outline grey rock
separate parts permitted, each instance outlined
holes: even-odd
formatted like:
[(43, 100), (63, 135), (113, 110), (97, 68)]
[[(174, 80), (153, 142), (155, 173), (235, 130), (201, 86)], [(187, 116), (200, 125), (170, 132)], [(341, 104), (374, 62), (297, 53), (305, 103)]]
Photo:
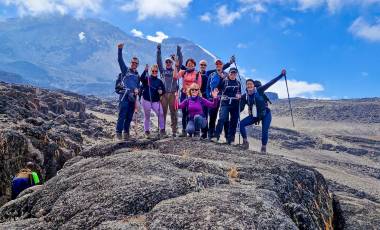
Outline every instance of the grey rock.
[(166, 139), (158, 141), (147, 141), (106, 144), (83, 151), (80, 156), (70, 159), (56, 176), (43, 185), (42, 189), (26, 195), (4, 205), (0, 210), (0, 229), (10, 228), (41, 229), (217, 229), (225, 228), (239, 229), (333, 229), (333, 200), (323, 177), (315, 170), (272, 155), (263, 155), (250, 151), (241, 151), (232, 147), (217, 145), (185, 139)]

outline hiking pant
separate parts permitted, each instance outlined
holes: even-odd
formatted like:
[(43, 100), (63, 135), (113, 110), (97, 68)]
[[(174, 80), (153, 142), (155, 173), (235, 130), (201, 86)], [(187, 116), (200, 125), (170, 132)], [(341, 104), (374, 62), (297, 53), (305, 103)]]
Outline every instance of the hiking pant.
[(172, 132), (175, 133), (177, 132), (177, 125), (178, 121), (177, 116), (177, 111), (175, 107), (175, 92), (171, 92), (169, 93), (165, 93), (161, 98), (161, 102), (163, 111), (164, 121), (166, 125), (166, 121), (168, 109), (170, 110), (171, 124)]
[[(212, 138), (214, 136), (215, 132), (216, 122), (218, 114), (218, 113), (220, 106), (220, 102), (219, 102), (217, 107), (215, 108), (210, 108), (208, 109), (209, 121), (208, 132), (209, 138)], [(227, 139), (228, 135), (229, 124), (227, 120), (226, 123), (224, 125), (224, 130), (226, 139)]]
[[(268, 108), (266, 112), (266, 113), (262, 120), (262, 145), (267, 145), (269, 137), (269, 130), (272, 118), (271, 112)], [(250, 115), (242, 120), (240, 124), (240, 132), (244, 140), (245, 138), (246, 140), (247, 136), (246, 127), (255, 123), (259, 121), (259, 119)]]
[[(220, 137), (220, 135), (226, 122), (230, 122), (229, 123), (228, 127), (227, 142), (231, 142), (234, 141), (236, 132), (237, 125), (239, 117), (239, 107), (235, 105), (222, 105), (220, 109), (219, 115), (219, 119), (216, 127), (215, 134), (216, 137)], [(230, 115), (230, 120), (229, 118)]]
[(159, 123), (159, 129), (161, 130), (165, 129), (165, 124), (163, 114), (163, 110), (160, 102), (152, 102), (142, 99), (142, 105), (144, 112), (144, 130), (145, 132), (150, 131), (150, 117), (151, 111), (152, 109), (155, 113), (158, 119)]
[(201, 115), (196, 115), (193, 119), (189, 119), (186, 129), (186, 132), (189, 134), (199, 133), (201, 129), (206, 127), (207, 126), (207, 122), (206, 118)]
[[(188, 110), (187, 108), (184, 108), (180, 111), (182, 111), (182, 130), (185, 131), (186, 129), (187, 124)], [(181, 92), (180, 98), (180, 102), (184, 101), (187, 97), (187, 95), (185, 93)]]
[(122, 133), (124, 129), (125, 134), (126, 133), (129, 133), (130, 128), (130, 124), (131, 124), (134, 112), (135, 107), (135, 103), (134, 101), (126, 100), (119, 103), (119, 111), (118, 118), (116, 126), (116, 132), (118, 133)]
[(202, 133), (202, 138), (207, 138), (208, 130), (208, 126), (207, 117), (209, 112), (209, 108), (206, 106), (202, 106), (203, 112), (203, 113), (206, 117), (205, 118), (206, 123), (205, 127), (201, 129)]

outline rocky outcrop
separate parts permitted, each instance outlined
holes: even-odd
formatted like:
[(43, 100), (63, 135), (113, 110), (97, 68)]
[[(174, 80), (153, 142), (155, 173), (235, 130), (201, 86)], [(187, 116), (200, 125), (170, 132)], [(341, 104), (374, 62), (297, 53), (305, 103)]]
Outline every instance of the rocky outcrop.
[(41, 173), (45, 180), (51, 179), (67, 160), (75, 156), (85, 147), (93, 144), (100, 140), (107, 140), (111, 139), (113, 134), (112, 130), (114, 126), (113, 122), (101, 119), (87, 112), (88, 108), (95, 110), (103, 104), (95, 99), (68, 93), (62, 91), (58, 92), (27, 86), (0, 83), (0, 196), (0, 206), (10, 199), (10, 186), (12, 177), (23, 167), (27, 161), (33, 161), (43, 169)]
[(311, 168), (303, 166), (273, 155), (263, 155), (250, 151), (241, 151), (233, 147), (184, 139), (168, 139), (159, 141), (135, 141), (112, 144), (105, 144), (83, 151), (80, 155), (69, 160), (56, 176), (34, 192), (28, 192), (19, 198), (4, 205), (0, 210), (0, 229), (60, 229), (64, 228), (77, 229), (216, 229), (220, 228), (239, 229), (333, 229), (334, 212), (332, 196), (329, 192), (325, 181), (321, 174)]

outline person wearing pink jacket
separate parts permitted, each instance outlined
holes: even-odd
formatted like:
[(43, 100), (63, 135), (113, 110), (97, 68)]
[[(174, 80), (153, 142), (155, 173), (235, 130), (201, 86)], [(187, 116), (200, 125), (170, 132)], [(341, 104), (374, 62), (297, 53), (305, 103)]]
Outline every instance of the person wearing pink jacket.
[[(182, 78), (183, 80), (181, 93), (180, 98), (180, 102), (183, 102), (187, 97), (187, 92), (190, 86), (194, 83), (196, 83), (200, 88), (202, 85), (202, 78), (200, 73), (195, 70), (196, 63), (195, 60), (190, 58), (186, 62), (186, 70), (180, 70), (174, 79), (178, 79)], [(186, 130), (188, 113), (187, 108), (183, 108), (182, 111), (182, 132), (181, 137), (185, 137), (187, 134)]]

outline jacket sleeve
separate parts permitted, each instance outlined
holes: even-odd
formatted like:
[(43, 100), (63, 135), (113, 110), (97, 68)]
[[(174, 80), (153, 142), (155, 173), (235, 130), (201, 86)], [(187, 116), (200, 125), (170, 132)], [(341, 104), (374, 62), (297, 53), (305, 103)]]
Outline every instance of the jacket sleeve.
[(206, 71), (206, 76), (208, 76), (213, 73), (216, 72), (216, 69), (212, 69), (214, 70), (210, 70)]
[(123, 59), (123, 53), (122, 55), (123, 50), (124, 49), (120, 48), (118, 50), (118, 61), (120, 69), (123, 74), (126, 74), (127, 70), (128, 70)]
[(282, 78), (283, 76), (281, 73), (279, 76), (273, 79), (269, 82), (264, 85), (261, 86), (256, 89), (260, 92), (264, 92), (270, 87)]
[(223, 65), (223, 71), (230, 67), (231, 65), (231, 63), (229, 62)]
[(182, 109), (188, 106), (188, 99), (186, 99), (182, 101), (179, 105), (179, 109)]
[(225, 80), (220, 80), (216, 87), (214, 88), (218, 88), (219, 91), (223, 91), (223, 89), (225, 85), (224, 81), (225, 83)]
[(203, 104), (204, 105), (209, 108), (216, 108), (218, 104), (218, 100), (219, 102), (218, 98), (213, 98), (213, 101), (210, 101), (204, 98), (201, 99)]
[(198, 76), (197, 83), (200, 88), (202, 87), (202, 77), (200, 72), (197, 72), (196, 75), (197, 78)]
[(183, 77), (185, 72), (184, 70), (180, 70), (176, 75), (174, 78), (176, 80)]
[(245, 107), (245, 106), (247, 103), (246, 96), (248, 95), (245, 94), (243, 95), (242, 96), (242, 97), (240, 101), (240, 112), (244, 111)]
[(177, 48), (177, 54), (180, 68), (182, 69), (183, 65), (183, 56), (182, 52), (178, 46)]
[(147, 85), (147, 71), (144, 70), (140, 78), (140, 80), (143, 85)]
[(161, 49), (157, 49), (157, 63), (160, 73), (163, 74), (163, 69), (164, 71), (163, 67), (162, 58), (161, 52)]
[(160, 87), (163, 92), (162, 94), (165, 94), (166, 93), (166, 89), (164, 84), (162, 80), (160, 78)]

